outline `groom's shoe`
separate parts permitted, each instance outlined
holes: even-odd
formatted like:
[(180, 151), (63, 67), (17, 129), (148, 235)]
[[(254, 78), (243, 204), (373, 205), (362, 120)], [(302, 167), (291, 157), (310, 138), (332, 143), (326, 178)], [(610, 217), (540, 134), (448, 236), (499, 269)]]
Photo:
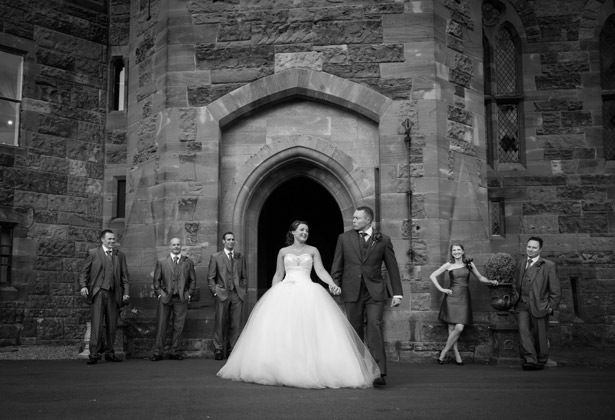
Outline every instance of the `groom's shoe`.
[(223, 360), (223, 352), (220, 350), (215, 350), (214, 353), (214, 359), (217, 360)]
[(385, 382), (384, 376), (381, 375), (379, 378), (374, 379), (373, 384), (373, 386), (377, 387), (381, 387), (386, 385), (386, 380)]

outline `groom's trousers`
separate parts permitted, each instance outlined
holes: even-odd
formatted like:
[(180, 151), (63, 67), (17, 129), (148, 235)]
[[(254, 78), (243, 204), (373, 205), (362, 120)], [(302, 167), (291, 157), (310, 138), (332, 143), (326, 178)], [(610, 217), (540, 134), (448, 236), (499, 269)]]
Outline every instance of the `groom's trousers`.
[(345, 307), (348, 320), (361, 339), (364, 340), (372, 356), (378, 365), (382, 375), (387, 375), (383, 330), (383, 320), (385, 301), (375, 301), (369, 293), (362, 279), (358, 301), (354, 302), (346, 302)]

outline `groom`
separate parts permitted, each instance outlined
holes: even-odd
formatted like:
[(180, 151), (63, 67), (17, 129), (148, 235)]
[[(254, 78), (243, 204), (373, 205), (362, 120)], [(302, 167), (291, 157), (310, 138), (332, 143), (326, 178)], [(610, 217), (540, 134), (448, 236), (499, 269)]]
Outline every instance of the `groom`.
[(390, 298), (385, 280), (382, 275), (382, 263), (384, 262), (389, 275), (393, 293), (391, 308), (400, 305), (403, 294), (398, 264), (390, 238), (374, 230), (371, 225), (375, 215), (371, 208), (365, 206), (357, 208), (353, 215), (353, 229), (342, 234), (338, 238), (331, 271), (332, 278), (341, 289), (341, 296), (344, 303), (348, 320), (362, 340), (366, 337), (366, 343), (381, 372), (381, 377), (374, 380), (374, 386), (385, 386), (386, 364), (383, 331), (383, 317), (386, 299)]

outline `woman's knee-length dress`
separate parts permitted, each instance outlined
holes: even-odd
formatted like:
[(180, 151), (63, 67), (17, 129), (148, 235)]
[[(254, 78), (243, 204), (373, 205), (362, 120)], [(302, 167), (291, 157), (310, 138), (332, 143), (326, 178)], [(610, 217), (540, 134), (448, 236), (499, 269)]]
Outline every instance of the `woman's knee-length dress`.
[(439, 316), (439, 320), (443, 321), (450, 324), (458, 324), (469, 325), (473, 324), (472, 313), (471, 299), (469, 287), (470, 270), (466, 267), (449, 270), (450, 288), (453, 291), (451, 296), (445, 294), (441, 306)]

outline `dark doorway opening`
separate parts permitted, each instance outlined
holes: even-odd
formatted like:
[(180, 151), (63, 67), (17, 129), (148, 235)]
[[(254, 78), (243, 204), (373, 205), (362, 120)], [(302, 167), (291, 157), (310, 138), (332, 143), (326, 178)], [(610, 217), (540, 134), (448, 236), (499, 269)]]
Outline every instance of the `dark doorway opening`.
[[(303, 220), (308, 222), (310, 229), (309, 233), (308, 244), (317, 247), (320, 252), (325, 270), (330, 271), (338, 235), (343, 232), (343, 221), (341, 212), (337, 203), (329, 192), (319, 184), (307, 178), (298, 177), (290, 180), (276, 188), (263, 205), (259, 218), (258, 227), (258, 264), (257, 297), (259, 298), (270, 288), (273, 275), (275, 274), (277, 256), (279, 249), (285, 246), (286, 233), (290, 224), (295, 220)], [(312, 275), (313, 281), (321, 283), (313, 270)]]

